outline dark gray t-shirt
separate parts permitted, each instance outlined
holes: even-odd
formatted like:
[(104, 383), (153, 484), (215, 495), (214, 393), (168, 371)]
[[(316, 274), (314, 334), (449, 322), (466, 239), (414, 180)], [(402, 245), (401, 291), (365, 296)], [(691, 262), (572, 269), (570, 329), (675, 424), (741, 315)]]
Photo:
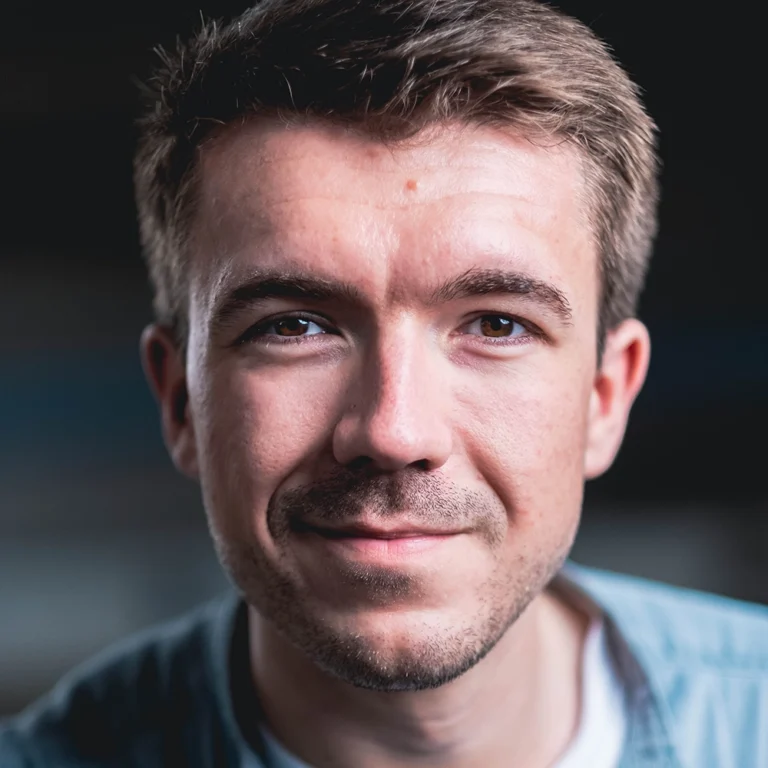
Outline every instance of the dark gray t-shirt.
[(261, 767), (265, 749), (258, 729), (259, 709), (249, 670), (246, 605), (231, 593), (175, 621), (134, 636), (69, 673), (51, 692), (15, 718), (0, 724), (0, 767), (5, 768), (106, 768), (185, 766), (189, 768)]

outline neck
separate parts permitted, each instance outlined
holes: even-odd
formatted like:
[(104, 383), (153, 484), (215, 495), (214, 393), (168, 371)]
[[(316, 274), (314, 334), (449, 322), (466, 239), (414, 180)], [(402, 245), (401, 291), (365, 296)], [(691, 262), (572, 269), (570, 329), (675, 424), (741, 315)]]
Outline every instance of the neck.
[(580, 668), (587, 618), (546, 592), (535, 599), (484, 660), (456, 680), (437, 689), (417, 692), (383, 693), (359, 689), (329, 676), (281, 637), (251, 608), (249, 615), (251, 664), (268, 727), (285, 747), (314, 768), (380, 768), (435, 765), (454, 768), (482, 765), (491, 768), (511, 765), (549, 766), (567, 747), (577, 729), (580, 712)]

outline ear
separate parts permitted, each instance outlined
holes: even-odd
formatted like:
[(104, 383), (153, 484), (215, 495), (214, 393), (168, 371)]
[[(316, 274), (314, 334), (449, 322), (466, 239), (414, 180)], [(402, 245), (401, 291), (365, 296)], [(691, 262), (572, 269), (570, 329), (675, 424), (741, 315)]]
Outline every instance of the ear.
[(601, 475), (611, 466), (621, 445), (631, 407), (645, 380), (650, 357), (650, 339), (646, 327), (637, 319), (628, 319), (607, 333), (601, 367), (596, 376), (591, 394), (585, 460), (585, 478), (591, 479)]
[(143, 332), (141, 338), (141, 355), (144, 371), (151, 389), (159, 405), (163, 438), (175, 466), (182, 473), (193, 479), (199, 477), (194, 428), (189, 409), (184, 357), (169, 329), (152, 323)]

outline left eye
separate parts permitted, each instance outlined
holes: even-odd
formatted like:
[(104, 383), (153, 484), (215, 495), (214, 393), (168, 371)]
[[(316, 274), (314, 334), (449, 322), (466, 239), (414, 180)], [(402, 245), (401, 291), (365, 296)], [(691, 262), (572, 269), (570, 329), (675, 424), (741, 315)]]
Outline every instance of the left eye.
[(507, 316), (501, 315), (488, 314), (478, 317), (466, 326), (467, 332), (473, 335), (483, 336), (489, 338), (512, 338), (524, 335), (527, 329), (519, 322)]
[(315, 322), (306, 318), (300, 317), (285, 317), (270, 322), (259, 329), (261, 335), (288, 338), (315, 335), (325, 333), (325, 329)]

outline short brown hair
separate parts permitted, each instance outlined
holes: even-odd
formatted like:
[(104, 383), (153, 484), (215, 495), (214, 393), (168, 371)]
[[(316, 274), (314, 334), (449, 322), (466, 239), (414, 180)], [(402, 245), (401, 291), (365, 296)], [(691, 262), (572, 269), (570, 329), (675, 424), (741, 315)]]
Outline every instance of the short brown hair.
[(182, 346), (186, 339), (186, 297), (183, 254), (194, 203), (196, 152), (213, 129), (250, 116), (271, 115), (306, 117), (349, 125), (386, 140), (412, 135), (428, 125), (449, 120), (513, 128), (530, 137), (548, 136), (574, 144), (585, 161), (590, 217), (598, 249), (601, 281), (600, 334), (634, 314), (644, 280), (656, 227), (657, 163), (654, 126), (644, 109), (634, 85), (603, 44), (584, 24), (534, 0), (264, 0), (227, 25), (211, 22), (173, 53), (161, 52), (162, 62), (149, 83), (153, 93), (150, 107), (140, 122), (140, 139), (135, 161), (135, 183), (142, 244), (153, 285), (157, 320), (176, 329)]

